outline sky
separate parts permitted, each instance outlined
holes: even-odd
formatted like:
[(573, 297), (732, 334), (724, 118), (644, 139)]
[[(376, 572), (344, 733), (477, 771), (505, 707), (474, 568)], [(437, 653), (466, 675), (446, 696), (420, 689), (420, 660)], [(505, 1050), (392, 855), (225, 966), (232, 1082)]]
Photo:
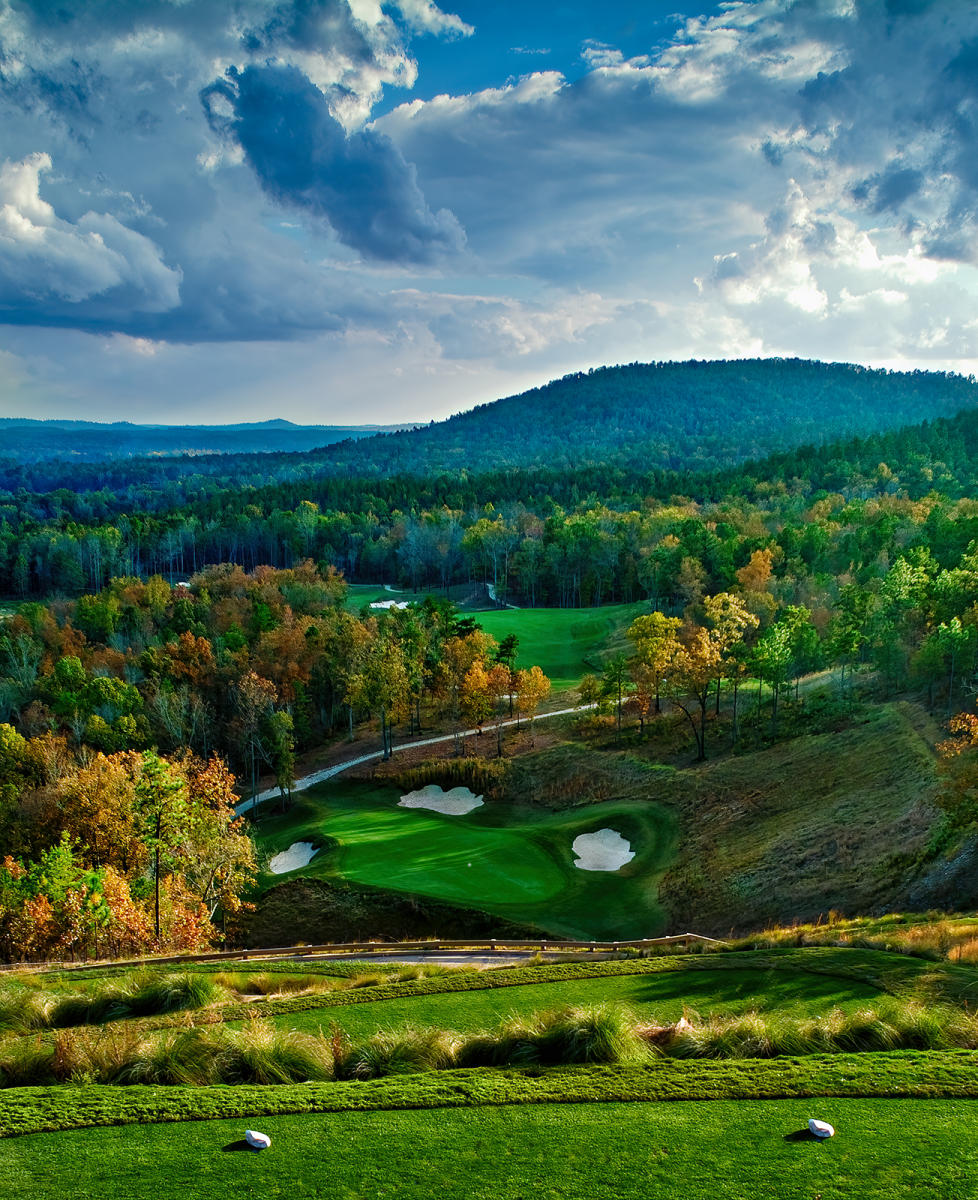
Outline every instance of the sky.
[(431, 420), (595, 365), (673, 359), (790, 355), (903, 369), (978, 371), (978, 6), (969, 0), (602, 0), (466, 0), (442, 6), (423, 0), (0, 0), (0, 415), (192, 423), (281, 419), (326, 425)]

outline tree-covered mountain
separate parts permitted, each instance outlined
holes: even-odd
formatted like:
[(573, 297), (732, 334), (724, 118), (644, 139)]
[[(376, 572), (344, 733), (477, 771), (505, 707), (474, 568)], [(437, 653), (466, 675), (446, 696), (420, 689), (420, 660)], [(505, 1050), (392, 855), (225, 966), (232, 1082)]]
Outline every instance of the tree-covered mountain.
[(483, 405), (429, 426), (330, 447), (315, 455), (318, 470), (362, 476), (488, 470), (509, 467), (579, 468), (599, 462), (626, 468), (681, 470), (720, 467), (806, 443), (817, 444), (849, 434), (865, 434), (954, 413), (978, 404), (978, 385), (972, 377), (917, 371), (906, 373), (796, 359), (758, 359), (733, 361), (688, 361), (606, 367), (571, 375), (523, 393)]

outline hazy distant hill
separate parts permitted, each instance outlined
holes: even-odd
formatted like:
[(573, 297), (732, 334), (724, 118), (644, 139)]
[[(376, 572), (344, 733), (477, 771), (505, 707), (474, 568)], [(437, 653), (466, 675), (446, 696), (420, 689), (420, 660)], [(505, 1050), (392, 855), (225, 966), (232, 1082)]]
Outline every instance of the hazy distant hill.
[(302, 426), (280, 419), (253, 423), (189, 426), (132, 424), (128, 422), (102, 423), (72, 420), (37, 420), (26, 418), (0, 418), (0, 457), (27, 462), (55, 459), (102, 461), (124, 457), (163, 455), (308, 451), (347, 439), (355, 439), (382, 432), (410, 429), (411, 425)]
[(565, 377), (535, 389), (466, 411), (444, 421), (351, 444), (332, 446), (314, 456), (319, 470), (365, 476), (513, 467), (577, 468), (602, 462), (637, 469), (709, 469), (847, 435), (884, 431), (978, 406), (978, 383), (972, 378), (937, 372), (895, 372), (793, 359), (640, 364), (602, 368)]

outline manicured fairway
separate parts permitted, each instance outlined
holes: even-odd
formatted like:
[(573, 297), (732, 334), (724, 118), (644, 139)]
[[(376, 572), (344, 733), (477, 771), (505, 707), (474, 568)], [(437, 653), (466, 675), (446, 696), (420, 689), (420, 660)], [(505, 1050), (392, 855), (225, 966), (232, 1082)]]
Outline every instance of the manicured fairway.
[(431, 1026), (465, 1032), (492, 1027), (513, 1014), (526, 1015), (565, 1005), (625, 1003), (642, 1018), (663, 1023), (675, 1021), (689, 1009), (699, 1014), (734, 1014), (756, 1009), (799, 1016), (813, 1015), (835, 1008), (849, 1008), (880, 998), (879, 991), (865, 982), (790, 970), (780, 971), (719, 969), (715, 970), (668, 970), (652, 974), (575, 980), (412, 997), (285, 1014), (273, 1019), (280, 1028), (317, 1032), (335, 1023), (352, 1035), (368, 1034), (379, 1028)]
[(583, 674), (600, 668), (600, 652), (605, 649), (609, 639), (619, 635), (638, 615), (649, 611), (648, 603), (611, 606), (593, 609), (507, 609), (477, 614), (477, 620), (484, 630), (499, 641), (513, 633), (519, 638), (517, 666), (524, 669), (538, 664), (556, 688), (575, 687)]
[[(426, 810), (399, 808), (399, 790), (370, 784), (332, 783), (308, 791), (288, 816), (267, 819), (259, 829), (260, 842), (270, 855), (300, 840), (325, 846), (308, 865), (288, 875), (264, 876), (265, 887), (296, 875), (326, 878), (337, 876), (362, 884), (419, 894), (537, 924), (555, 933), (594, 938), (651, 936), (662, 929), (664, 915), (657, 901), (657, 882), (671, 860), (676, 835), (672, 816), (649, 802), (610, 802), (562, 812), (503, 804), (488, 804), (464, 816), (447, 816)], [(604, 827), (613, 827), (631, 842), (636, 857), (617, 873), (582, 871), (574, 867), (573, 839)]]
[[(596, 1197), (701, 1200), (891, 1200), (895, 1197), (966, 1200), (978, 1193), (978, 1101), (823, 1099), (543, 1105), (323, 1114), (89, 1129), (8, 1139), (0, 1147), (6, 1194), (39, 1200), (103, 1200), (120, 1196), (132, 1200), (258, 1200), (308, 1197), (513, 1200)], [(795, 1138), (812, 1114), (834, 1123), (838, 1135), (826, 1144)], [(261, 1155), (236, 1148), (246, 1128), (253, 1126), (271, 1135), (272, 1148)]]

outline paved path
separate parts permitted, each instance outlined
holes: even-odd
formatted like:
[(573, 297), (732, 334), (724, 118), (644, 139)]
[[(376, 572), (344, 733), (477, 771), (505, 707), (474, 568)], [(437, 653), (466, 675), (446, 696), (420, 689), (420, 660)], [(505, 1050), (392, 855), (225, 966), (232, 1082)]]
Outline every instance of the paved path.
[[(293, 783), (292, 792), (298, 792), (328, 780), (351, 768), (383, 757), (383, 751), (376, 751), (352, 758), (302, 777)], [(280, 790), (276, 787), (259, 792), (256, 797), (242, 801), (235, 806), (235, 813), (240, 814), (249, 812), (259, 804), (280, 800)], [(450, 734), (402, 743), (393, 747), (392, 753), (396, 754), (405, 750), (452, 741), (457, 734)], [(596, 705), (583, 705), (537, 714), (534, 720), (539, 721), (544, 719), (586, 711)], [(506, 720), (501, 724), (505, 728), (528, 723), (527, 718)], [(480, 731), (474, 728), (464, 731), (458, 735), (463, 737), (475, 735)], [(487, 721), (483, 734), (496, 730)]]

